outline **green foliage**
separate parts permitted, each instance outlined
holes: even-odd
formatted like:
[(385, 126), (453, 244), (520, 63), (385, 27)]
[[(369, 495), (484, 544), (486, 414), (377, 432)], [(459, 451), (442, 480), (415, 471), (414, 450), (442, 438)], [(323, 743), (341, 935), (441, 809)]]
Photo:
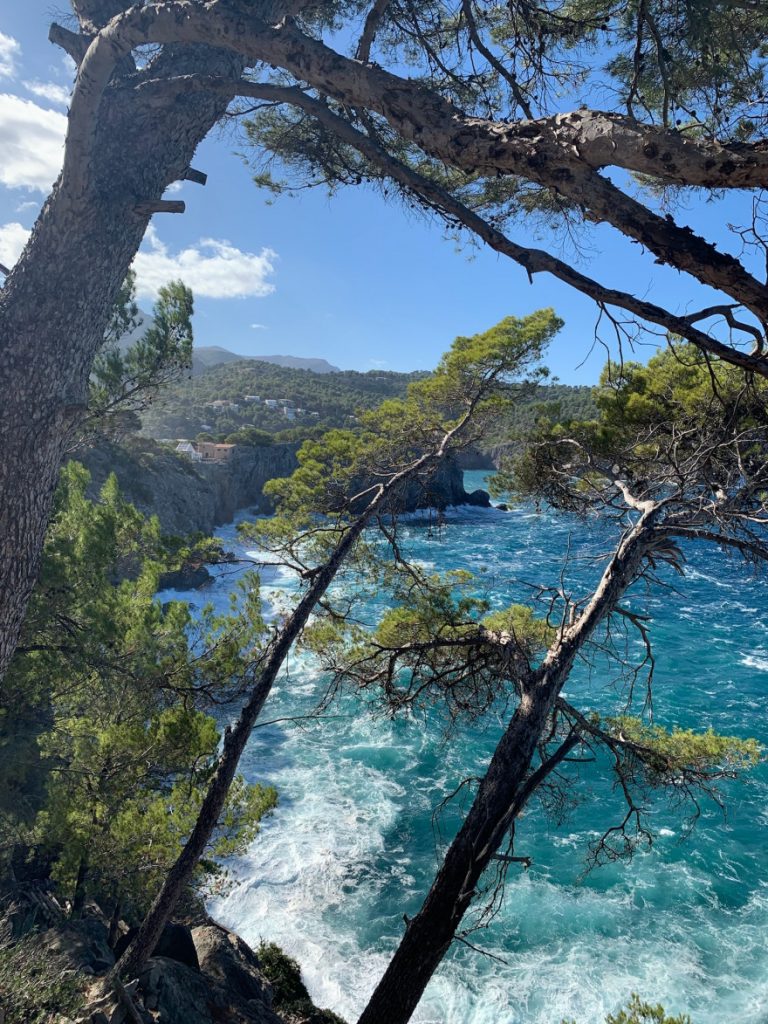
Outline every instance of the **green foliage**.
[(179, 280), (160, 288), (154, 307), (152, 323), (141, 333), (141, 317), (135, 301), (135, 273), (130, 271), (117, 298), (105, 337), (105, 341), (94, 362), (91, 373), (89, 404), (89, 425), (100, 432), (117, 436), (129, 429), (137, 430), (141, 423), (135, 416), (151, 402), (158, 389), (178, 378), (183, 370), (191, 365), (193, 339), (191, 320), (193, 309), (192, 292)]
[[(225, 430), (224, 421), (232, 422), (237, 429), (255, 427), (272, 435), (292, 433), (300, 440), (319, 426), (324, 429), (349, 426), (359, 409), (373, 408), (385, 398), (404, 395), (409, 383), (425, 375), (374, 371), (363, 373), (348, 371), (321, 374), (254, 360), (245, 360), (214, 367), (197, 376), (170, 384), (142, 414), (144, 431), (155, 437), (196, 436), (205, 424), (211, 424), (211, 433), (219, 441), (234, 430)], [(280, 410), (264, 406), (264, 399), (286, 400), (296, 407), (307, 411), (290, 422)], [(217, 410), (209, 404), (219, 400), (232, 402), (240, 407)], [(260, 403), (245, 401), (245, 395), (259, 395)]]
[(75, 975), (69, 962), (45, 949), (35, 937), (26, 937), (12, 946), (0, 947), (0, 1006), (5, 1024), (48, 1024), (53, 1019), (64, 1017), (76, 1018), (84, 1003), (84, 979)]
[(274, 943), (262, 941), (256, 950), (262, 972), (272, 986), (273, 994), (273, 1007), (279, 1013), (286, 1016), (296, 1016), (308, 1024), (345, 1024), (342, 1018), (330, 1011), (315, 1008), (301, 977), (301, 970), (299, 964), (285, 953)]
[(469, 593), (475, 582), (470, 572), (454, 571), (439, 575), (422, 575), (415, 566), (381, 566), (371, 584), (389, 593), (394, 606), (385, 611), (374, 629), (321, 617), (307, 630), (303, 642), (335, 676), (338, 685), (347, 685), (368, 693), (391, 714), (444, 710), (450, 722), (476, 719), (485, 713), (499, 697), (508, 696), (518, 675), (530, 667), (553, 640), (555, 632), (527, 606), (515, 605), (489, 614), (488, 602)]
[[(194, 620), (186, 603), (161, 603), (154, 597), (161, 573), (180, 565), (190, 554), (182, 543), (162, 540), (156, 519), (147, 520), (122, 498), (114, 477), (109, 477), (97, 502), (85, 498), (89, 474), (75, 462), (64, 467), (46, 544), (40, 580), (34, 592), (22, 639), (8, 674), (0, 716), (4, 745), (0, 750), (0, 771), (9, 797), (3, 808), (7, 829), (26, 828), (27, 842), (47, 850), (54, 860), (53, 873), (64, 894), (73, 897), (79, 884), (97, 899), (122, 902), (126, 914), (138, 915), (150, 900), (191, 829), (216, 762), (220, 732), (205, 708), (236, 697), (265, 630), (256, 580), (251, 576), (233, 599), (231, 614), (219, 617), (207, 608)], [(275, 791), (237, 780), (198, 879), (220, 880), (217, 859), (241, 850), (257, 830), (259, 819), (275, 805)], [(19, 744), (13, 741), (16, 722), (29, 723)]]
[[(223, 441), (254, 428), (270, 435), (278, 442), (301, 442), (308, 438), (319, 438), (328, 429), (357, 427), (361, 411), (372, 409), (389, 398), (404, 398), (409, 385), (427, 376), (423, 373), (398, 373), (379, 371), (364, 373), (349, 371), (321, 374), (250, 360), (215, 367), (194, 378), (179, 380), (164, 387), (162, 392), (142, 413), (143, 430), (155, 438), (184, 437)], [(526, 389), (490, 424), (485, 441), (486, 449), (505, 444), (529, 427), (545, 412), (553, 419), (587, 418), (596, 414), (591, 388), (554, 384), (543, 384)], [(306, 410), (292, 421), (287, 420), (280, 409), (270, 409), (263, 404), (264, 398), (287, 399), (294, 407)], [(215, 409), (209, 404), (219, 399), (236, 403), (240, 408)], [(245, 394), (259, 394), (261, 403), (245, 402)], [(202, 431), (203, 424), (210, 425), (211, 430)]]
[(524, 650), (530, 659), (537, 653), (546, 649), (555, 640), (556, 630), (544, 620), (535, 616), (532, 608), (525, 605), (514, 604), (505, 609), (487, 615), (481, 620), (484, 628), (494, 633), (509, 634), (520, 648)]
[[(273, 436), (268, 432), (253, 426), (246, 426), (231, 434), (225, 438), (225, 443), (244, 445), (256, 447), (261, 447), (273, 444)], [(199, 436), (199, 440), (207, 440), (210, 438)]]
[(411, 383), (404, 397), (387, 399), (376, 408), (361, 413), (359, 430), (331, 430), (319, 441), (307, 440), (298, 452), (299, 468), (288, 479), (271, 481), (264, 490), (275, 500), (279, 515), (261, 528), (264, 537), (286, 545), (292, 536), (309, 527), (318, 513), (330, 514), (348, 510), (348, 496), (371, 481), (384, 480), (440, 444), (445, 435), (461, 425), (461, 436), (452, 442), (451, 451), (480, 441), (489, 422), (533, 381), (537, 382), (544, 373), (540, 366), (541, 353), (562, 324), (551, 310), (541, 310), (522, 319), (508, 317), (492, 328), (471, 337), (458, 337), (431, 376)]
[[(544, 347), (562, 324), (550, 309), (522, 318), (507, 317), (491, 329), (470, 337), (458, 337), (433, 374), (412, 383), (404, 397), (387, 399), (375, 409), (360, 413), (358, 430), (331, 430), (319, 441), (307, 440), (298, 452), (299, 467), (289, 478), (271, 481), (265, 489), (273, 498), (278, 512), (272, 519), (243, 527), (246, 533), (290, 560), (308, 576), (330, 556), (342, 533), (368, 504), (380, 482), (396, 482), (407, 467), (412, 474), (408, 485), (424, 485), (444, 452), (451, 453), (479, 442), (500, 411), (537, 386), (544, 373), (539, 363)], [(340, 682), (374, 690), (390, 711), (426, 707), (429, 701), (442, 701), (450, 717), (480, 715), (509, 683), (509, 667), (534, 657), (549, 634), (526, 609), (511, 609), (497, 619), (511, 635), (503, 653), (507, 668), (501, 672), (498, 646), (490, 642), (482, 619), (490, 609), (486, 601), (465, 595), (472, 578), (461, 572), (429, 577), (403, 560), (395, 538), (399, 495), (394, 489), (377, 512), (396, 516), (389, 527), (377, 519), (384, 541), (395, 558), (388, 562), (372, 538), (359, 538), (345, 568), (370, 585), (391, 594), (393, 607), (383, 615), (375, 630), (354, 626), (344, 614), (334, 615), (327, 600), (302, 638)]]
[[(716, 0), (674, 3), (663, 0), (633, 0), (620, 4), (604, 0), (573, 0), (555, 5), (512, 1), (506, 4), (472, 2), (474, 38), (465, 14), (444, 1), (418, 5), (381, 20), (375, 40), (374, 60), (392, 68), (403, 69), (471, 115), (498, 120), (542, 117), (564, 109), (576, 109), (584, 95), (601, 94), (601, 109), (725, 142), (763, 138), (766, 124), (761, 112), (766, 90), (768, 16), (763, 5)], [(268, 103), (256, 108), (244, 124), (256, 183), (273, 195), (319, 185), (333, 191), (342, 186), (369, 186), (388, 197), (419, 208), (418, 200), (389, 183), (380, 165), (366, 159), (303, 110)], [(367, 131), (391, 155), (455, 195), (499, 226), (509, 219), (535, 216), (544, 225), (568, 218), (568, 231), (573, 231), (574, 210), (551, 191), (513, 175), (488, 177), (456, 173), (402, 137), (385, 119), (368, 112), (363, 123), (344, 104), (326, 100), (334, 114)], [(343, 38), (357, 39), (363, 30), (360, 6), (339, 4)], [(276, 69), (272, 78), (285, 86), (285, 74)], [(483, 40), (484, 55), (476, 47), (476, 39)]]
[(610, 734), (633, 746), (656, 781), (679, 778), (683, 773), (715, 774), (719, 776), (732, 775), (755, 766), (763, 758), (763, 748), (756, 740), (720, 735), (711, 729), (701, 732), (673, 727), (671, 731), (659, 725), (646, 723), (636, 717), (624, 715), (606, 719), (606, 726)]
[(507, 459), (492, 487), (496, 492), (544, 498), (557, 507), (582, 512), (602, 504), (618, 475), (643, 497), (657, 496), (674, 485), (689, 499), (708, 492), (714, 499), (730, 489), (738, 490), (745, 470), (757, 471), (764, 463), (766, 450), (765, 430), (768, 383), (762, 378), (752, 378), (737, 367), (706, 359), (692, 345), (678, 345), (655, 354), (645, 366), (638, 363), (607, 364), (593, 393), (597, 417), (560, 423), (544, 417), (528, 434), (526, 448)]
[(654, 1006), (640, 999), (637, 994), (633, 994), (627, 1007), (616, 1014), (609, 1014), (606, 1018), (606, 1024), (691, 1024), (691, 1018), (686, 1014), (671, 1016), (667, 1014), (662, 1006), (658, 1004)]

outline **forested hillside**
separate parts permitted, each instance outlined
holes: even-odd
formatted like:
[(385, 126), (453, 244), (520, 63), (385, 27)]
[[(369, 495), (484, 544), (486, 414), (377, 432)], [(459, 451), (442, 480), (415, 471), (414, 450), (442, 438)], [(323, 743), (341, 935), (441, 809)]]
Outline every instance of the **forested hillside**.
[[(409, 383), (428, 375), (422, 372), (411, 373), (343, 371), (319, 375), (307, 370), (299, 370), (256, 361), (243, 361), (219, 366), (169, 387), (143, 414), (144, 432), (156, 438), (194, 437), (204, 432), (221, 441), (231, 437), (240, 441), (269, 443), (269, 437), (256, 433), (252, 428), (283, 439), (294, 439), (328, 428), (349, 425), (358, 411), (375, 407), (388, 398), (403, 397)], [(500, 420), (491, 440), (494, 445), (503, 444), (521, 429), (532, 425), (542, 411), (555, 420), (593, 417), (596, 412), (590, 387), (553, 384), (541, 386), (518, 404), (512, 412)], [(266, 401), (281, 403), (275, 407), (265, 405)]]

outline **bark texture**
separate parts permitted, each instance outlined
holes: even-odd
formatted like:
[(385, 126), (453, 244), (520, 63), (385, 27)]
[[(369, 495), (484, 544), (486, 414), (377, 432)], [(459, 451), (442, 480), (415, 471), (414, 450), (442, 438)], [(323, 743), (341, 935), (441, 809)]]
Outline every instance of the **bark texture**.
[[(227, 100), (217, 92), (182, 98), (158, 111), (134, 87), (134, 73), (114, 79), (102, 99), (91, 152), (86, 187), (77, 194), (60, 178), (42, 211), (27, 245), (0, 294), (0, 451), (0, 662), (0, 679), (13, 655), (38, 567), (52, 496), (67, 443), (85, 408), (89, 371), (104, 333), (110, 308), (145, 232), (148, 218), (134, 209), (140, 201), (159, 198), (169, 183), (183, 176), (200, 141), (225, 110)], [(243, 68), (240, 56), (195, 45), (160, 56), (153, 74), (198, 73), (216, 66), (223, 75), (238, 75)]]

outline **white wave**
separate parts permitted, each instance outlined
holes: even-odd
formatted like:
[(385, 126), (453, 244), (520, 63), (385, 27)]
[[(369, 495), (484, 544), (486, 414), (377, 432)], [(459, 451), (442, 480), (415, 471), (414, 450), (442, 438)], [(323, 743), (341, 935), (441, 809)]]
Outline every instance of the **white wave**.
[(760, 671), (768, 672), (768, 654), (761, 652), (758, 654), (742, 654), (740, 661), (741, 664), (751, 668), (754, 668)]

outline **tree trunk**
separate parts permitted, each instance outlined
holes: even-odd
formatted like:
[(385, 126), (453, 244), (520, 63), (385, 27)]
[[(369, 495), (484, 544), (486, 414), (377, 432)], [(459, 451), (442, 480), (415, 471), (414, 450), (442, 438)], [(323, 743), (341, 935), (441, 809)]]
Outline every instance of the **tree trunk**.
[(134, 938), (105, 980), (106, 985), (112, 984), (114, 976), (133, 977), (152, 952), (182, 893), (191, 880), (195, 870), (217, 826), (243, 751), (276, 677), (296, 639), (365, 527), (383, 495), (383, 490), (369, 508), (347, 531), (274, 641), (258, 680), (234, 727), (225, 731), (222, 753), (192, 831), (179, 856), (169, 871), (159, 892)]
[[(183, 176), (198, 144), (227, 107), (227, 97), (203, 93), (157, 109), (149, 105), (144, 91), (133, 89), (135, 76), (113, 81), (102, 99), (87, 192), (76, 196), (58, 182), (42, 210), (26, 248), (0, 292), (0, 487), (0, 680), (15, 650), (38, 567), (53, 494), (71, 432), (84, 412), (91, 364), (103, 337), (111, 306), (144, 234), (149, 216), (136, 212), (137, 202), (159, 198), (169, 183)], [(241, 58), (197, 45), (174, 53), (171, 47), (156, 60), (155, 75), (217, 72), (236, 76), (242, 68)]]
[[(443, 438), (433, 451), (425, 453), (408, 466), (392, 475), (386, 482), (377, 485), (367, 506), (347, 528), (328, 559), (316, 572), (306, 593), (288, 619), (269, 650), (258, 680), (234, 727), (225, 731), (223, 747), (216, 770), (191, 833), (133, 940), (105, 980), (106, 987), (119, 975), (128, 978), (134, 975), (150, 955), (184, 888), (191, 880), (198, 863), (216, 828), (243, 751), (276, 677), (293, 645), (359, 538), (377, 512), (393, 509), (389, 501), (402, 496), (403, 485), (419, 473), (432, 467), (445, 456), (451, 439), (460, 434), (470, 420), (472, 407)], [(354, 507), (356, 500), (352, 498), (349, 506)]]
[(409, 923), (397, 949), (357, 1024), (407, 1024), (432, 976), (445, 955), (474, 896), (478, 882), (531, 793), (526, 785), (537, 744), (547, 730), (554, 704), (571, 671), (576, 654), (590, 638), (599, 622), (612, 610), (636, 576), (651, 537), (658, 508), (647, 508), (619, 545), (584, 612), (573, 625), (564, 630), (547, 655), (540, 668), (523, 686), (523, 697), (495, 751), (464, 824), (453, 841), (420, 911)]
[(115, 902), (110, 917), (107, 943), (113, 950), (120, 934), (120, 918), (122, 907), (121, 899), (119, 893), (115, 897)]
[(87, 880), (89, 868), (87, 851), (81, 858), (78, 867), (78, 871), (75, 884), (71, 913), (72, 918), (79, 919), (82, 915), (86, 900), (87, 894)]

